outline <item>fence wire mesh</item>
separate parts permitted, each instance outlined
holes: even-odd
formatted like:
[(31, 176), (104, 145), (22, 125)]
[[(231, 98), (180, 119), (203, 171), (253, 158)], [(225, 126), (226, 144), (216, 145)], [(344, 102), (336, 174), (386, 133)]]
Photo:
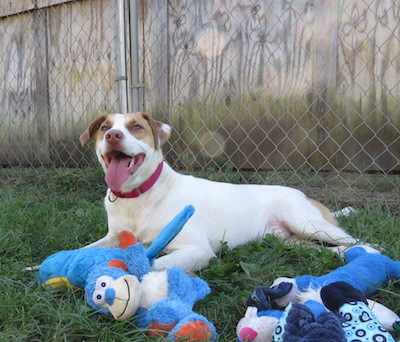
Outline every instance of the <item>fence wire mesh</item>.
[[(400, 0), (347, 0), (328, 1), (296, 0), (253, 1), (247, 0), (223, 1), (194, 0), (176, 1), (55, 0), (49, 1), (36, 0), (0, 4), (0, 132), (0, 162), (3, 169), (38, 166), (59, 167), (78, 167), (94, 165), (92, 154), (79, 147), (78, 136), (98, 114), (119, 111), (128, 102), (174, 126), (174, 134), (165, 147), (166, 158), (175, 168), (188, 172), (203, 170), (205, 177), (227, 181), (269, 183), (295, 186), (315, 196), (347, 194), (343, 201), (352, 202), (352, 197), (399, 201), (400, 139)], [(140, 89), (139, 97), (127, 97), (121, 84), (131, 89)], [(139, 52), (139, 65), (133, 65), (129, 54)], [(133, 35), (137, 35), (139, 46), (129, 46)], [(132, 77), (132, 69), (139, 69), (139, 82)], [(125, 21), (121, 16), (120, 3), (124, 3)], [(127, 57), (121, 60), (121, 43)], [(121, 19), (125, 22), (124, 33), (120, 28)], [(139, 27), (132, 27), (134, 15)]]

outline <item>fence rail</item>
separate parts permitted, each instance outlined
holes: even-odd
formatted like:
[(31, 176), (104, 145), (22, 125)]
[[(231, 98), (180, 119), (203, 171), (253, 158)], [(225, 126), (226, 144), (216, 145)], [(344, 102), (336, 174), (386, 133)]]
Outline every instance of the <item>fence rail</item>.
[[(79, 166), (91, 164), (92, 160), (78, 145), (78, 135), (94, 117), (101, 113), (118, 111), (125, 98), (120, 86), (122, 81), (141, 94), (139, 100), (130, 98), (130, 103), (173, 125), (174, 136), (166, 147), (167, 157), (171, 163), (182, 168), (202, 168), (215, 165), (217, 169), (262, 170), (351, 171), (362, 176), (367, 172), (378, 172), (389, 180), (389, 174), (400, 172), (400, 0), (320, 0), (266, 1), (156, 0), (146, 1), (84, 0), (78, 1), (36, 0), (0, 3), (0, 165), (7, 167), (47, 165), (52, 166)], [(130, 46), (133, 23), (137, 20), (138, 46)], [(131, 78), (132, 67), (140, 71), (140, 82)], [(120, 13), (125, 13), (124, 30), (120, 29)], [(128, 56), (121, 70), (121, 52)], [(136, 66), (130, 52), (138, 54), (139, 60)], [(398, 183), (391, 183), (398, 189)]]

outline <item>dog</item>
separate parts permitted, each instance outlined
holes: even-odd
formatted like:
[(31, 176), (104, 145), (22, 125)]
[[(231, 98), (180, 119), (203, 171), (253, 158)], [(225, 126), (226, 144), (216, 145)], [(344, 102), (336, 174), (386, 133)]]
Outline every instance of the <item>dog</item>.
[(108, 218), (108, 232), (105, 237), (86, 247), (114, 247), (118, 245), (118, 234), (123, 230), (130, 230), (143, 245), (150, 244), (170, 220), (188, 204), (195, 206), (195, 212), (181, 231), (165, 250), (166, 254), (155, 260), (154, 269), (161, 269), (179, 267), (187, 271), (196, 271), (208, 266), (210, 258), (215, 257), (221, 247), (221, 242), (226, 242), (229, 249), (264, 237), (268, 234), (273, 234), (286, 243), (294, 243), (309, 240), (330, 244), (337, 251), (359, 242), (342, 229), (326, 207), (297, 190), (289, 187), (272, 185), (236, 184), (217, 182), (178, 173), (171, 168), (163, 158), (162, 147), (171, 136), (171, 126), (151, 118), (147, 113), (138, 112), (125, 114), (105, 114), (95, 119), (81, 135), (80, 140), (82, 147), (86, 146), (90, 140), (94, 140), (96, 155), (105, 172), (105, 179), (109, 188), (104, 200)]

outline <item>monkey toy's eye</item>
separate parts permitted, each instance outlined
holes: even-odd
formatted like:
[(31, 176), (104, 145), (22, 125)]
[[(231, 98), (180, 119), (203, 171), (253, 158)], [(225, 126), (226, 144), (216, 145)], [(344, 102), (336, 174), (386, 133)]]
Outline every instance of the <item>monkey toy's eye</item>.
[(102, 276), (97, 279), (93, 295), (92, 296), (93, 301), (96, 305), (103, 306), (105, 305), (105, 292), (110, 286), (113, 280), (111, 277), (106, 276)]

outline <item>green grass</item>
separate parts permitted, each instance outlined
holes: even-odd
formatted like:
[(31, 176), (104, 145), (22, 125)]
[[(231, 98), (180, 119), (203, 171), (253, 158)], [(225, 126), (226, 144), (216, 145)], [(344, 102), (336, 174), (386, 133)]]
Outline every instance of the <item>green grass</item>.
[[(39, 264), (46, 257), (62, 249), (72, 249), (81, 247), (105, 235), (106, 229), (106, 218), (102, 203), (105, 187), (101, 171), (97, 169), (45, 169), (1, 170), (0, 195), (0, 292), (0, 341), (157, 341), (156, 337), (146, 337), (131, 321), (117, 322), (109, 317), (98, 314), (86, 305), (82, 291), (70, 291), (58, 292), (45, 290), (34, 281), (35, 274), (22, 271), (25, 267)], [(326, 250), (320, 250), (295, 246), (285, 246), (272, 237), (229, 251), (224, 245), (218, 258), (213, 259), (209, 268), (198, 273), (211, 285), (212, 294), (196, 305), (195, 310), (209, 318), (215, 325), (220, 336), (218, 341), (231, 342), (236, 341), (235, 327), (245, 310), (245, 299), (258, 285), (269, 285), (276, 277), (283, 276), (293, 277), (304, 274), (321, 275), (342, 265), (340, 258)], [(400, 260), (400, 219), (397, 211), (383, 202), (359, 205), (357, 214), (341, 219), (342, 226), (355, 236), (368, 242), (380, 245), (388, 256)], [(393, 280), (374, 298), (400, 314), (400, 280)], [(235, 175), (237, 181), (248, 178), (250, 174)], [(330, 208), (337, 208), (342, 203), (330, 202)]]

